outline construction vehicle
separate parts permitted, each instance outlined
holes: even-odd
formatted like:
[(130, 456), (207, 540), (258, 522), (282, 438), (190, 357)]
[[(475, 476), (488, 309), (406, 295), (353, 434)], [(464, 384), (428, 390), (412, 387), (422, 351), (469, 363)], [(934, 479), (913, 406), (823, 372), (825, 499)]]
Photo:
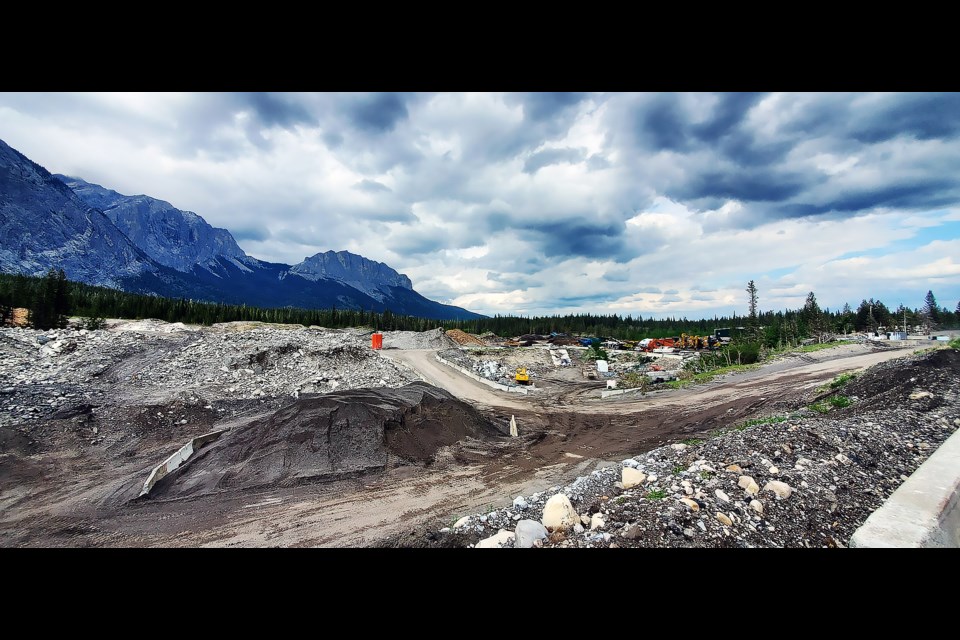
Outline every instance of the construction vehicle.
[(710, 349), (714, 348), (717, 340), (712, 336), (704, 336), (690, 335), (683, 333), (676, 345), (678, 348), (695, 350)]
[(658, 348), (672, 348), (676, 346), (676, 340), (673, 338), (654, 338), (652, 339), (645, 339), (640, 341), (637, 346), (636, 350), (651, 352)]
[(530, 383), (529, 375), (526, 368), (521, 366), (516, 368), (515, 375), (515, 380), (517, 384), (524, 385), (529, 385)]

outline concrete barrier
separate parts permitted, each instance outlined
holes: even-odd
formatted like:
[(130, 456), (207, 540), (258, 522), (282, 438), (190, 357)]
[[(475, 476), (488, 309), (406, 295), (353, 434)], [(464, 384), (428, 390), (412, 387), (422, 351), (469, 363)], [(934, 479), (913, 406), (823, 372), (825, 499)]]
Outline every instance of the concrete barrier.
[(491, 381), (473, 372), (452, 363), (444, 359), (437, 353), (436, 360), (481, 383), (496, 389), (513, 393), (528, 394), (528, 388), (519, 386), (512, 387)]
[(201, 435), (192, 439), (177, 451), (153, 469), (144, 484), (138, 498), (147, 495), (158, 481), (172, 471), (178, 468), (190, 458), (196, 450), (200, 449), (203, 445), (216, 440), (230, 428), (227, 428)]
[(960, 429), (951, 435), (854, 533), (849, 542), (849, 547), (872, 548), (960, 548)]

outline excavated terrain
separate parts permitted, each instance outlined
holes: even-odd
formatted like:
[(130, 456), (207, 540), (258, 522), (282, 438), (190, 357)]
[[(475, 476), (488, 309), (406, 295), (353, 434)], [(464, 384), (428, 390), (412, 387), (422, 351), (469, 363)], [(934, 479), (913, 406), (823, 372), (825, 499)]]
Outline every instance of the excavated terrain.
[[(604, 381), (585, 379), (577, 366), (555, 367), (543, 350), (516, 351), (503, 364), (530, 363), (537, 386), (526, 396), (495, 391), (436, 361), (437, 351), (455, 356), (455, 342), (443, 332), (384, 332), (382, 353), (370, 349), (370, 332), (244, 322), (201, 327), (149, 320), (111, 321), (100, 331), (0, 328), (0, 546), (142, 547), (255, 546), (471, 546), (524, 520), (539, 520), (545, 500), (558, 493), (568, 494), (579, 515), (606, 519), (601, 527), (555, 532), (539, 546), (843, 546), (851, 533), (959, 424), (956, 353), (948, 349), (917, 355), (872, 345), (851, 345), (783, 361), (695, 387), (600, 399)], [(138, 497), (150, 471), (192, 439), (218, 429), (225, 432), (156, 484), (148, 496)], [(872, 367), (842, 387), (852, 404), (822, 414), (807, 408), (837, 391), (823, 389), (838, 373)], [(645, 474), (643, 485), (625, 489), (619, 484), (624, 465)], [(779, 500), (765, 487), (774, 478), (790, 485), (793, 494)], [(751, 475), (760, 489), (749, 497), (738, 486), (740, 475)], [(757, 417), (774, 417), (777, 421), (739, 429)], [(519, 425), (518, 437), (509, 437), (511, 418)]]

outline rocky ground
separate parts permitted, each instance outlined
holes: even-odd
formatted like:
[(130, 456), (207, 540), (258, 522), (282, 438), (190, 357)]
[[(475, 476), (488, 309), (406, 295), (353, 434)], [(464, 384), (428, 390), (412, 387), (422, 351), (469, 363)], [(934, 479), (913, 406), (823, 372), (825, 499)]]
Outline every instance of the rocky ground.
[(111, 321), (105, 329), (92, 331), (74, 328), (45, 331), (21, 328), (0, 328), (0, 426), (35, 439), (54, 420), (67, 419), (78, 425), (100, 422), (87, 433), (93, 446), (103, 443), (129, 423), (131, 407), (159, 407), (157, 416), (151, 414), (143, 419), (187, 424), (194, 419), (183, 407), (214, 413), (208, 421), (250, 410), (276, 408), (304, 393), (372, 387), (398, 387), (418, 379), (414, 373), (379, 357), (370, 349), (368, 336), (364, 332), (257, 323), (227, 323), (206, 327), (148, 320), (140, 321)]
[[(602, 380), (584, 380), (574, 348), (572, 366), (556, 366), (547, 349), (460, 349), (445, 332), (384, 332), (384, 353), (370, 349), (370, 331), (237, 322), (205, 327), (147, 321), (111, 321), (100, 331), (0, 329), (0, 546), (491, 546), (503, 541), (509, 546), (844, 546), (855, 528), (958, 426), (957, 352), (947, 349), (881, 364), (837, 389), (811, 390), (875, 354), (859, 345), (801, 362), (785, 362), (706, 385), (601, 400)], [(540, 386), (528, 396), (502, 395), (435, 361), (432, 348), (472, 365), (495, 359), (498, 367), (528, 366)], [(224, 427), (231, 432), (199, 454), (150, 499), (134, 499), (149, 471), (191, 438)], [(448, 391), (428, 393), (417, 388), (425, 363), (436, 367), (424, 376)], [(826, 398), (842, 393), (851, 405), (834, 408)], [(505, 435), (514, 415), (520, 424), (520, 438)], [(769, 419), (761, 424), (743, 424), (758, 415)]]
[(421, 530), (382, 541), (382, 546), (433, 547), (845, 547), (853, 533), (934, 450), (960, 426), (960, 351), (939, 349), (881, 363), (849, 381), (839, 379), (824, 388), (809, 406), (736, 424), (706, 439), (677, 443), (637, 454), (615, 466), (598, 469), (566, 486), (515, 498), (512, 507), (461, 517), (451, 526)]

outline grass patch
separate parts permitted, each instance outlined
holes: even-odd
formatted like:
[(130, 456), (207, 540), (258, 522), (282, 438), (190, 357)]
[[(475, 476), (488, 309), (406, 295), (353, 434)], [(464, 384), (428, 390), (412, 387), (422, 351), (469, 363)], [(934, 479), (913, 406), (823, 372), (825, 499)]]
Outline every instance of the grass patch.
[(832, 389), (838, 389), (844, 386), (856, 377), (856, 373), (846, 373), (838, 376), (832, 381), (830, 382), (829, 387)]
[(702, 439), (695, 438), (686, 439), (681, 441), (684, 445), (693, 446), (698, 445), (703, 443), (705, 441)]
[(826, 402), (821, 401), (810, 405), (809, 404), (807, 408), (818, 413), (827, 413), (830, 409), (830, 405)]
[(847, 343), (838, 341), (834, 342), (806, 345), (798, 347), (792, 350), (802, 353), (816, 352), (821, 350), (839, 347)]
[(832, 406), (836, 408), (844, 408), (851, 405), (852, 401), (846, 396), (841, 395), (833, 396), (826, 401)]
[(742, 431), (749, 427), (765, 424), (781, 423), (789, 419), (785, 416), (769, 416), (771, 417), (760, 418), (748, 420), (735, 427), (737, 430)]
[(960, 337), (957, 337), (949, 341), (947, 346), (954, 349), (960, 349)]
[(673, 475), (679, 475), (687, 468), (681, 465), (675, 465), (672, 471)]
[(667, 494), (665, 490), (652, 490), (646, 494), (646, 498), (652, 500), (661, 500), (665, 498)]
[(694, 374), (688, 378), (663, 383), (667, 388), (678, 389), (697, 384), (707, 382), (719, 376), (730, 373), (742, 372), (759, 368), (760, 364), (738, 365), (734, 364), (707, 371)]
[(699, 475), (702, 480), (710, 480), (714, 475), (713, 473), (705, 470), (701, 470)]

